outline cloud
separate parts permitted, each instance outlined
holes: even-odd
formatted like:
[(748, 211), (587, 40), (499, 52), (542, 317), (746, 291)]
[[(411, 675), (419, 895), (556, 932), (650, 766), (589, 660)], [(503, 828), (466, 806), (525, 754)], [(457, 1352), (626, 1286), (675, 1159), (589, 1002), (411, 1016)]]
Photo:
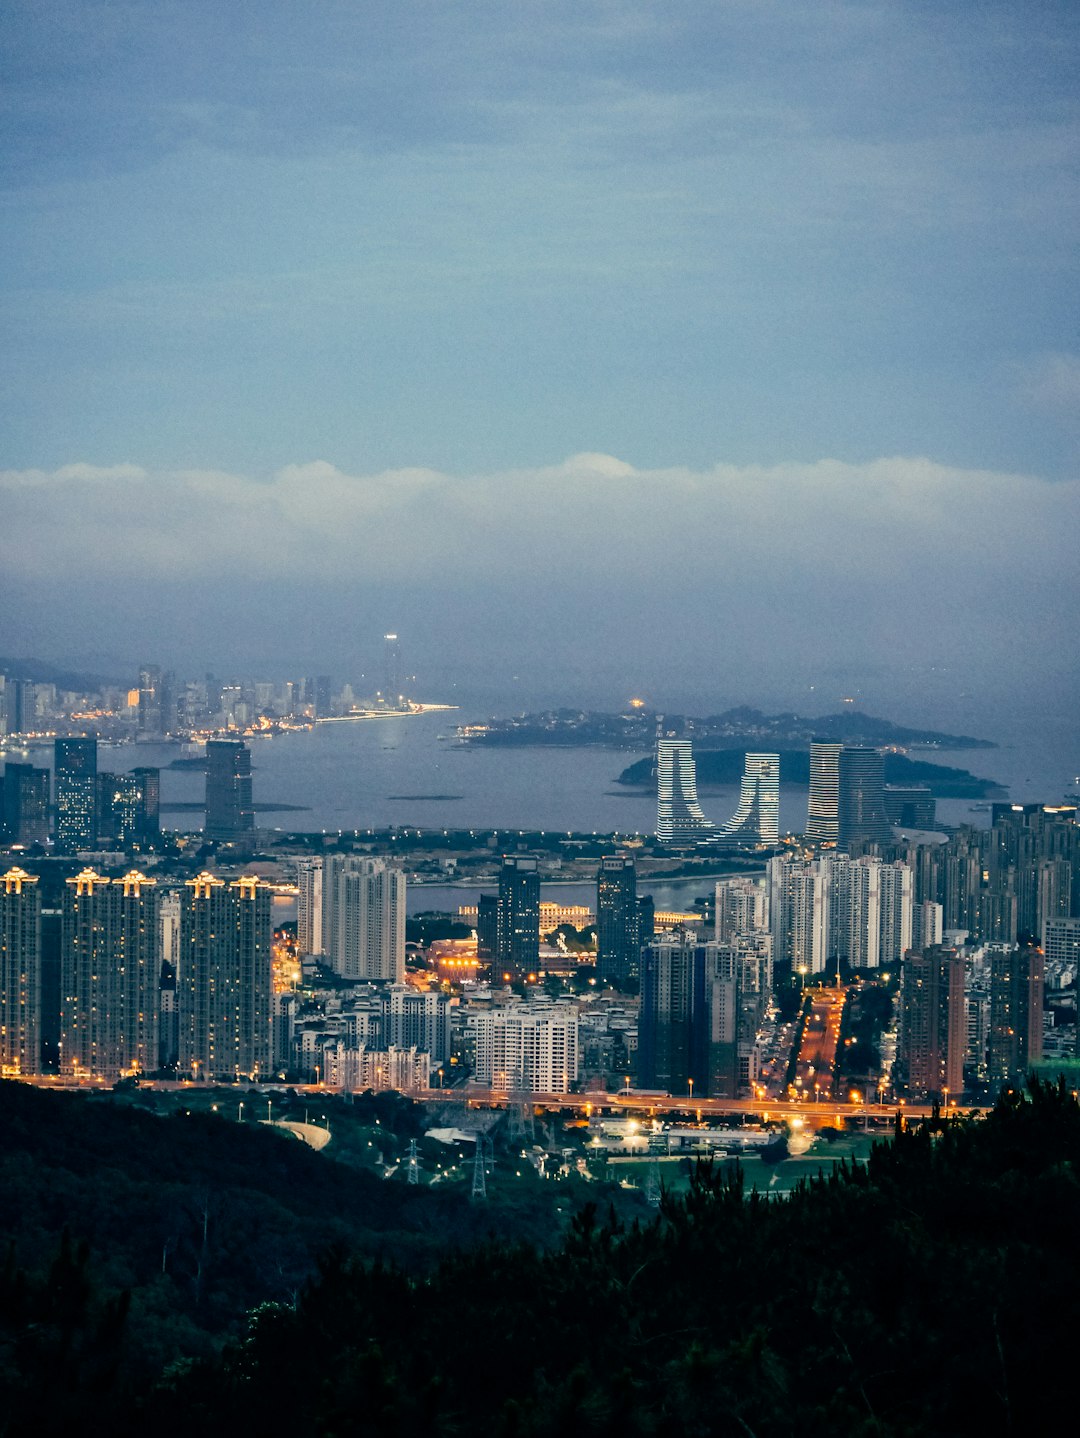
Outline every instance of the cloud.
[(1068, 550), (1080, 516), (1080, 483), (1052, 483), (1022, 475), (952, 468), (920, 458), (887, 458), (860, 465), (830, 460), (773, 466), (641, 469), (612, 456), (585, 452), (548, 467), (456, 476), (420, 467), (350, 475), (323, 459), (290, 465), (264, 477), (204, 470), (149, 472), (135, 465), (68, 464), (50, 474), (40, 470), (0, 472), (5, 528), (0, 550), (10, 578), (34, 576), (46, 563), (104, 581), (116, 571), (202, 581), (220, 575), (266, 577), (286, 554), (291, 567), (325, 583), (361, 574), (371, 583), (392, 580), (405, 565), (421, 574), (451, 563), (464, 576), (503, 586), (558, 572), (651, 585), (661, 577), (714, 592), (745, 584), (760, 593), (797, 591), (800, 585), (847, 594), (860, 585), (877, 589), (936, 572), (944, 583), (971, 582), (1017, 564), (1018, 555), (1038, 555), (1040, 566), (1071, 572)]

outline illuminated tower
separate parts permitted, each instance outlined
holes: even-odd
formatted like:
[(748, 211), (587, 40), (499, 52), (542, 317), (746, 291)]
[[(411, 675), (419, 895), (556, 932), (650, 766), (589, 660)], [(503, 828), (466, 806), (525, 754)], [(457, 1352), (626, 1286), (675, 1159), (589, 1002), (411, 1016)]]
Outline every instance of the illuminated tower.
[(597, 975), (612, 983), (617, 989), (636, 988), (640, 961), (640, 917), (636, 888), (636, 870), (633, 858), (628, 856), (601, 857), (597, 881)]
[(272, 1004), (271, 939), (272, 941), (271, 889), (254, 877), (243, 877), (230, 885), (206, 872), (187, 882), (181, 904), (180, 946), (177, 994), (179, 1071), (199, 1079), (266, 1076), (271, 1070), (270, 1055)]
[(93, 738), (56, 739), (54, 747), (54, 765), (56, 808), (55, 840), (57, 853), (70, 854), (95, 847), (97, 837), (97, 740)]
[(113, 882), (88, 869), (66, 882), (63, 904), (61, 952), (61, 1017), (60, 1062), (63, 1074), (114, 1079), (121, 1075), (154, 1071), (158, 1064), (157, 1023), (160, 940), (159, 935), (159, 898), (155, 882), (134, 871)]
[(706, 817), (699, 804), (696, 787), (696, 777), (691, 740), (660, 738), (657, 745), (658, 812), (656, 833), (658, 841), (679, 844), (692, 843), (713, 837), (717, 827)]
[(383, 700), (387, 705), (396, 706), (403, 697), (402, 689), (403, 681), (401, 670), (401, 652), (397, 633), (388, 633), (383, 636), (383, 664), (384, 668), (383, 685)]
[(517, 980), (537, 970), (539, 962), (540, 884), (538, 859), (530, 856), (504, 856), (500, 872), (497, 918), (497, 939), (493, 975), (507, 981)]
[(774, 845), (778, 840), (779, 796), (779, 754), (747, 752), (745, 756), (739, 804), (735, 814), (719, 831), (719, 838)]
[(810, 777), (806, 839), (815, 845), (835, 845), (838, 838), (839, 804), (839, 759), (843, 745), (837, 742), (812, 740), (810, 750)]
[(227, 740), (210, 740), (206, 746), (206, 813), (205, 834), (209, 839), (234, 840), (254, 831), (250, 752), (244, 742)]
[(40, 1069), (41, 954), (41, 906), (38, 880), (17, 867), (0, 876), (0, 1076), (15, 1077), (36, 1074)]

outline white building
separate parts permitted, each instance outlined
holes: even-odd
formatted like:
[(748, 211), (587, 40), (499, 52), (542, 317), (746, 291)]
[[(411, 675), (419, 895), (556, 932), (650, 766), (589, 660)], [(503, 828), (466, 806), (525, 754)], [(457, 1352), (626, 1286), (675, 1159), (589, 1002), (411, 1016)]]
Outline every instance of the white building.
[(324, 953), (323, 942), (323, 858), (306, 858), (299, 861), (297, 867), (298, 900), (297, 911), (297, 936), (298, 950), (301, 956), (320, 955)]
[(499, 1092), (567, 1093), (578, 1076), (578, 1022), (576, 1014), (562, 1007), (529, 1004), (489, 1010), (468, 1016), (475, 1035), (474, 1073), (479, 1082)]
[(715, 941), (722, 944), (729, 942), (736, 934), (769, 931), (768, 890), (763, 881), (744, 877), (737, 877), (718, 881), (715, 887)]
[(392, 1045), (383, 1050), (374, 1050), (362, 1045), (353, 1048), (339, 1041), (323, 1048), (324, 1081), (328, 1086), (354, 1092), (393, 1090), (408, 1092), (425, 1090), (429, 1087), (431, 1055), (414, 1047), (404, 1048)]

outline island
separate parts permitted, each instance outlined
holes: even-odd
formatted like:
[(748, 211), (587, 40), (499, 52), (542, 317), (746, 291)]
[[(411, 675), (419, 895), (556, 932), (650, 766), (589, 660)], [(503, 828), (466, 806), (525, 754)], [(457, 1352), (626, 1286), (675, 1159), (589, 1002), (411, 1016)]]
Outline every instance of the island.
[(597, 747), (640, 749), (653, 745), (659, 722), (667, 734), (691, 738), (703, 748), (723, 749), (733, 741), (746, 740), (755, 748), (806, 750), (814, 739), (886, 748), (987, 749), (997, 747), (990, 740), (906, 727), (853, 709), (815, 717), (786, 712), (770, 715), (745, 705), (703, 718), (674, 714), (660, 715), (641, 706), (620, 714), (562, 708), (459, 726), (456, 735), (459, 742), (471, 745)]

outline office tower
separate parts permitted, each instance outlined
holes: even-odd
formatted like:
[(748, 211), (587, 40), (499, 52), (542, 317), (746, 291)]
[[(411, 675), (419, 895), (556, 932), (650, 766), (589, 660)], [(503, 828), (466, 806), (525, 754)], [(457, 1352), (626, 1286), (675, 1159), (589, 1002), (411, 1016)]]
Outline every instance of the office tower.
[(640, 916), (636, 888), (636, 868), (633, 858), (628, 856), (606, 856), (601, 858), (597, 879), (597, 976), (622, 991), (632, 991), (637, 988), (640, 962)]
[(331, 676), (316, 676), (312, 698), (316, 718), (330, 717), (332, 711), (332, 685)]
[(66, 882), (63, 900), (60, 1061), (61, 1071), (70, 1076), (115, 1079), (121, 1075), (152, 1072), (158, 1063), (157, 1017), (160, 966), (159, 927), (159, 897), (155, 882), (134, 871), (113, 882), (88, 869)]
[(744, 772), (741, 783), (740, 798), (736, 813), (718, 830), (718, 837), (730, 841), (743, 841), (752, 843), (775, 844), (778, 840), (779, 800), (779, 754), (747, 753), (744, 757)]
[(1043, 1034), (1043, 1008), (1045, 963), (1043, 951), (1034, 945), (1015, 946), (1005, 943), (990, 945), (990, 1026), (988, 1048), (988, 1077), (992, 1094), (1008, 1086), (1023, 1086), (1030, 1069), (1042, 1060)]
[(717, 827), (706, 817), (699, 804), (696, 787), (696, 773), (690, 740), (658, 739), (657, 751), (658, 811), (656, 835), (660, 843), (691, 844), (713, 837)]
[(320, 955), (324, 954), (323, 941), (323, 860), (319, 858), (300, 859), (297, 866), (298, 899), (297, 914), (297, 947), (301, 956)]
[(830, 741), (812, 740), (810, 750), (810, 779), (806, 839), (814, 845), (836, 845), (839, 832), (839, 760), (842, 744)]
[(478, 898), (477, 923), (477, 958), (480, 965), (491, 965), (493, 978), (497, 970), (499, 907), (499, 901), (496, 895), (481, 894)]
[(99, 843), (107, 841), (124, 850), (134, 849), (140, 797), (139, 782), (133, 774), (98, 773), (98, 809), (97, 818)]
[(49, 828), (49, 773), (47, 769), (38, 769), (29, 764), (23, 764), (7, 761), (2, 780), (2, 806), (0, 810), (0, 836), (5, 843), (27, 846), (36, 843), (43, 844), (47, 841)]
[(955, 949), (931, 945), (922, 951), (910, 950), (902, 961), (897, 1063), (897, 1084), (913, 1097), (936, 1100), (959, 1096), (963, 1088), (963, 1064), (967, 1037), (964, 962)]
[(538, 860), (530, 856), (504, 856), (500, 872), (499, 887), (497, 943), (495, 973), (508, 982), (519, 980), (539, 968), (539, 923), (540, 883)]
[(181, 901), (181, 936), (177, 994), (179, 1072), (199, 1079), (265, 1076), (271, 1072), (270, 1049), (272, 979), (271, 950), (272, 933), (271, 894), (267, 885), (252, 877), (243, 877), (230, 885), (206, 872), (187, 882)]
[(828, 924), (827, 892), (828, 872), (825, 865), (785, 855), (769, 860), (767, 867), (770, 925), (773, 942), (774, 980), (778, 987), (786, 986), (797, 979), (822, 972), (825, 968)]
[(35, 733), (37, 727), (37, 686), (29, 680), (14, 679), (6, 685), (7, 707), (7, 730), (10, 735)]
[(92, 738), (56, 739), (54, 746), (54, 767), (56, 810), (55, 847), (58, 854), (72, 854), (81, 850), (94, 849), (97, 838), (97, 740)]
[(14, 866), (0, 877), (0, 1076), (9, 1078), (38, 1074), (41, 1068), (41, 903), (38, 880)]
[(497, 1008), (469, 1016), (475, 1036), (474, 1075), (477, 1081), (500, 1093), (566, 1093), (578, 1077), (578, 1019), (573, 1011), (564, 1007), (519, 1004), (509, 1008)]
[(434, 990), (422, 992), (396, 983), (383, 995), (381, 1032), (383, 1045), (415, 1049), (429, 1053), (434, 1066), (446, 1062), (450, 1051), (450, 998)]
[(130, 778), (135, 782), (135, 793), (133, 835), (133, 846), (140, 850), (152, 849), (158, 845), (161, 836), (160, 817), (160, 769), (153, 767), (138, 767), (131, 771)]
[(394, 707), (403, 697), (403, 678), (401, 668), (401, 657), (400, 646), (397, 634), (388, 633), (383, 636), (383, 687), (382, 696), (385, 703)]
[(205, 833), (207, 838), (229, 841), (251, 834), (254, 829), (250, 752), (243, 742), (229, 740), (210, 740), (205, 747), (207, 759), (205, 801), (206, 818)]
[(892, 837), (892, 830), (885, 815), (884, 802), (884, 763), (882, 754), (874, 748), (859, 746), (843, 746), (839, 755), (838, 776), (838, 845), (844, 849), (861, 842), (888, 842)]
[(333, 971), (349, 981), (382, 981), (398, 983), (404, 979), (405, 941), (406, 883), (403, 871), (380, 859), (337, 855), (324, 858), (322, 941)]
[(718, 880), (715, 886), (715, 941), (722, 944), (735, 939), (737, 935), (763, 931), (767, 932), (769, 927), (768, 904), (768, 891), (763, 882), (746, 877)]
[[(759, 1007), (767, 1000), (769, 937), (732, 944), (703, 943), (687, 930), (656, 939), (643, 950), (637, 1071), (640, 1087), (661, 1089), (671, 1094), (704, 1097), (736, 1097), (748, 1066)], [(740, 1054), (744, 1010), (752, 1034), (747, 1054)]]
[(140, 668), (138, 679), (138, 730), (140, 734), (149, 737), (162, 735), (165, 731), (161, 672), (158, 666), (147, 665)]
[(925, 900), (913, 908), (912, 929), (912, 947), (922, 951), (929, 947), (941, 945), (943, 934), (943, 909), (941, 904), (929, 900)]
[(934, 830), (936, 823), (936, 802), (931, 790), (925, 786), (900, 786), (884, 785), (883, 795), (885, 815), (890, 824), (903, 828), (927, 831)]

